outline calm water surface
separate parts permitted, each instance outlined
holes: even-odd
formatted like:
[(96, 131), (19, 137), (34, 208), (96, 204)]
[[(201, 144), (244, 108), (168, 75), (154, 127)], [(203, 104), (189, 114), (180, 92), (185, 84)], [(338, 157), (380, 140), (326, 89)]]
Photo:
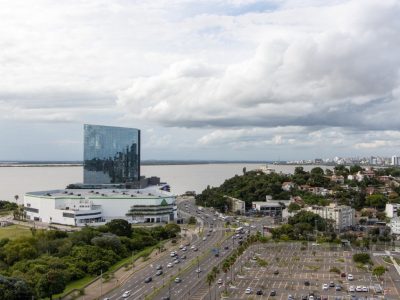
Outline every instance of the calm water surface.
[[(260, 167), (260, 164), (246, 164), (238, 163), (236, 164), (211, 164), (189, 165), (165, 165), (143, 166), (141, 169), (142, 175), (161, 177), (162, 181), (168, 182), (171, 186), (173, 192), (177, 194), (181, 194), (189, 190), (200, 192), (208, 186), (218, 186), (227, 179), (237, 174), (242, 174), (243, 166), (249, 170), (253, 170)], [(70, 167), (0, 167), (0, 200), (13, 200), (15, 195), (19, 195), (21, 199), (25, 192), (64, 188), (68, 184), (82, 182), (83, 178), (83, 168), (80, 166), (72, 166)], [(271, 165), (270, 167), (274, 169), (278, 172), (289, 173), (293, 173), (295, 166), (281, 165)], [(306, 165), (303, 169), (308, 170), (316, 166)]]

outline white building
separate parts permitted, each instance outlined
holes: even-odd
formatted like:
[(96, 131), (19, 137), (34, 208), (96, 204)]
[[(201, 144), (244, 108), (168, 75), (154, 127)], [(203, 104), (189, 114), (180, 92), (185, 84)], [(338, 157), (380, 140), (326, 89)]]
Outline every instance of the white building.
[(337, 207), (335, 204), (332, 204), (328, 206), (317, 206), (307, 207), (306, 210), (315, 213), (319, 215), (325, 219), (330, 219), (334, 221), (336, 230), (340, 230), (345, 229), (351, 226), (355, 225), (355, 210), (349, 206), (342, 205)]
[(399, 216), (397, 215), (400, 210), (400, 204), (392, 203), (388, 203), (387, 205), (386, 203), (385, 212), (387, 217), (389, 218), (393, 218)]
[(400, 157), (394, 155), (394, 156), (391, 157), (391, 165), (394, 166), (399, 166), (400, 164)]
[(132, 223), (151, 223), (168, 222), (177, 219), (176, 197), (171, 193), (166, 191), (160, 190), (161, 186), (152, 186), (144, 189), (71, 189), (35, 192), (31, 192), (24, 195), (24, 206), (28, 219), (48, 223), (54, 223), (77, 226), (82, 226), (86, 224), (96, 225), (100, 225), (113, 219), (124, 219)]
[(235, 213), (238, 212), (241, 214), (245, 214), (245, 201), (235, 198), (227, 196), (226, 196), (230, 202), (231, 206), (231, 212)]
[(390, 228), (391, 228), (391, 232), (394, 234), (396, 234), (400, 235), (400, 217), (394, 217), (396, 218), (392, 218), (389, 224)]

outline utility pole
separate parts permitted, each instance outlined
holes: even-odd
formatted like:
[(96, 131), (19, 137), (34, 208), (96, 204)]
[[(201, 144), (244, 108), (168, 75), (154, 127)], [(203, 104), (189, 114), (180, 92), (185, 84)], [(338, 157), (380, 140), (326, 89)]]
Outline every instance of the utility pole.
[(198, 279), (200, 274), (199, 269), (199, 260), (198, 256), (196, 257), (197, 261), (197, 273), (198, 277), (197, 275)]

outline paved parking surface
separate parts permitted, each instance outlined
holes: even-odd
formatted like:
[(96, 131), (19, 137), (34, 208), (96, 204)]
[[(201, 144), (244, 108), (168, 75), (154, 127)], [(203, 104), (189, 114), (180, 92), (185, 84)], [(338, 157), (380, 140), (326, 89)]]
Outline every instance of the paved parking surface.
[[(304, 246), (300, 243), (269, 243), (262, 245), (255, 245), (248, 249), (235, 265), (232, 274), (228, 273), (234, 279), (228, 288), (229, 294), (229, 299), (288, 299), (289, 294), (298, 299), (313, 292), (314, 294), (330, 300), (339, 299), (350, 299), (353, 294), (359, 299), (379, 299), (380, 295), (374, 295), (373, 284), (381, 284), (386, 291), (386, 299), (400, 299), (400, 295), (395, 286), (399, 278), (391, 278), (390, 272), (384, 276), (383, 281), (379, 280), (369, 272), (356, 267), (352, 259), (353, 251), (344, 251), (340, 248), (329, 248), (319, 245)], [(329, 270), (334, 267), (344, 273), (354, 275), (354, 281), (349, 281), (338, 274)], [(350, 286), (365, 286), (369, 288), (370, 292), (348, 292)], [(322, 289), (323, 284), (327, 284), (331, 282), (342, 287), (342, 291), (336, 291), (335, 288)], [(253, 259), (260, 258), (269, 264), (261, 268), (258, 261)], [(245, 294), (246, 288), (252, 288), (252, 295)], [(255, 294), (260, 288), (265, 295), (261, 296)], [(268, 296), (272, 290), (276, 291), (277, 296)], [(224, 286), (218, 286), (217, 290), (222, 291)], [(309, 286), (305, 286), (305, 281), (310, 282)], [(279, 274), (273, 273), (279, 270)]]

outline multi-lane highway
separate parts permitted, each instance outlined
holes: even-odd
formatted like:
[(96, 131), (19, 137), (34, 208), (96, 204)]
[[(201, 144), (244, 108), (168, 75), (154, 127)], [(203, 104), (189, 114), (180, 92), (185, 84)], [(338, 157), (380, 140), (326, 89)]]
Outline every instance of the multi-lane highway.
[[(196, 216), (199, 224), (202, 230), (200, 235), (191, 235), (190, 245), (186, 246), (186, 251), (180, 249), (179, 245), (167, 252), (162, 253), (153, 263), (136, 272), (122, 285), (103, 297), (107, 299), (143, 299), (147, 298), (161, 299), (168, 296), (172, 299), (183, 299), (187, 291), (192, 289), (197, 283), (203, 279), (209, 269), (220, 261), (224, 255), (226, 251), (222, 251), (220, 257), (215, 257), (211, 250), (219, 246), (223, 240), (225, 235), (223, 223), (215, 218), (210, 210), (198, 211), (193, 202), (185, 200), (178, 204), (178, 208), (181, 212)], [(162, 274), (157, 277), (157, 266), (162, 266)], [(171, 251), (177, 252), (177, 257), (171, 257)], [(177, 276), (182, 280), (179, 284), (174, 281)], [(199, 265), (201, 272), (196, 274)], [(180, 263), (175, 263), (177, 259)], [(147, 279), (151, 277), (151, 282)]]

